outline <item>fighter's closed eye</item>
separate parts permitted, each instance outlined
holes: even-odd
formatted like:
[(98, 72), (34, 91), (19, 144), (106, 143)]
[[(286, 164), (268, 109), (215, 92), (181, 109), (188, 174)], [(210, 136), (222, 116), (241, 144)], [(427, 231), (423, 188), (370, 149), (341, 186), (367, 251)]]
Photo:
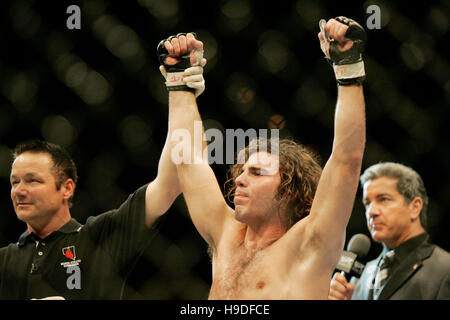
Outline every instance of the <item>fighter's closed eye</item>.
[(259, 168), (251, 167), (249, 170), (250, 173), (257, 176), (263, 175), (263, 173), (261, 169)]

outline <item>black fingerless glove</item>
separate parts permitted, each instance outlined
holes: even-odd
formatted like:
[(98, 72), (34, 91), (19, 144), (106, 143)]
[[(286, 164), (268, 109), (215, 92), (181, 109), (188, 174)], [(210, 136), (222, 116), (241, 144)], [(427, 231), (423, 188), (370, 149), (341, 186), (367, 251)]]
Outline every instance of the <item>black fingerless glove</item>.
[(353, 46), (349, 49), (345, 51), (339, 51), (336, 41), (331, 41), (329, 51), (330, 57), (327, 58), (332, 65), (334, 70), (337, 82), (341, 85), (350, 85), (362, 83), (365, 78), (365, 74), (364, 63), (362, 58), (362, 54), (364, 51), (367, 38), (366, 37), (366, 33), (363, 27), (355, 21), (345, 17), (342, 16), (334, 18), (339, 22), (350, 26), (346, 32), (345, 37), (353, 42)]
[[(186, 35), (186, 33), (180, 33), (176, 35), (160, 41), (157, 47), (157, 56), (160, 63), (165, 68), (167, 73), (166, 80), (166, 86), (168, 91), (176, 90), (180, 91), (189, 91), (193, 92), (196, 90), (188, 87), (183, 81), (183, 78), (185, 69), (191, 67), (190, 60), (190, 51), (183, 56), (179, 57), (173, 57), (179, 60), (176, 64), (172, 65), (166, 64), (165, 60), (169, 55), (164, 45), (165, 40), (170, 42), (172, 38), (177, 37), (181, 35)], [(195, 33), (191, 32), (195, 37), (197, 37)]]

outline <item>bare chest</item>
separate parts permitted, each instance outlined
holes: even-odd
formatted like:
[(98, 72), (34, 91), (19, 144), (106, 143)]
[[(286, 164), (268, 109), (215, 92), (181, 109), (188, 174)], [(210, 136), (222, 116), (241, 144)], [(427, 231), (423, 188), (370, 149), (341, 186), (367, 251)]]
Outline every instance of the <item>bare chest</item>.
[(213, 281), (210, 293), (210, 299), (264, 299), (274, 285), (280, 283), (280, 270), (274, 261), (275, 257), (269, 252), (264, 250), (254, 251), (247, 250), (241, 247), (237, 247), (220, 253), (214, 262)]

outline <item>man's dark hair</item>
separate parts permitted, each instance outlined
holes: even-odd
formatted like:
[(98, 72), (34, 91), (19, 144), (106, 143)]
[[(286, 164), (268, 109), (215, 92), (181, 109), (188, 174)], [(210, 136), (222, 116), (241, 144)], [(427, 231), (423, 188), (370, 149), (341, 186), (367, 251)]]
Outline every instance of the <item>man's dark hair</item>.
[[(12, 150), (13, 161), (23, 153), (28, 152), (36, 154), (43, 153), (49, 154), (53, 162), (53, 166), (52, 170), (55, 177), (57, 190), (59, 190), (64, 182), (69, 178), (73, 180), (76, 186), (78, 179), (76, 166), (69, 154), (63, 147), (46, 141), (38, 140), (31, 140), (29, 141), (21, 142)], [(68, 201), (69, 207), (72, 207), (73, 199), (73, 195)]]
[(427, 223), (428, 213), (427, 211), (429, 199), (422, 179), (416, 171), (409, 167), (399, 163), (389, 162), (380, 162), (366, 169), (360, 178), (361, 188), (363, 188), (364, 184), (368, 181), (374, 180), (381, 177), (387, 177), (397, 179), (397, 190), (405, 199), (406, 204), (409, 204), (415, 197), (419, 197), (422, 199), (423, 205), (420, 215), (420, 220), (422, 227), (427, 228)]

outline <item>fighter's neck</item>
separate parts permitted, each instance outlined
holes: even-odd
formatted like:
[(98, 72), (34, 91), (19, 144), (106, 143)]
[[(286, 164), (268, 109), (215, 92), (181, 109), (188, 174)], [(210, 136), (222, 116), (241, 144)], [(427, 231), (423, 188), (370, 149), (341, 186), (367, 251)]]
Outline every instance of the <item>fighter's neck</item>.
[(260, 250), (266, 248), (279, 239), (285, 234), (285, 230), (281, 226), (277, 225), (271, 225), (263, 227), (257, 228), (253, 228), (247, 225), (244, 241), (245, 248), (252, 250)]

